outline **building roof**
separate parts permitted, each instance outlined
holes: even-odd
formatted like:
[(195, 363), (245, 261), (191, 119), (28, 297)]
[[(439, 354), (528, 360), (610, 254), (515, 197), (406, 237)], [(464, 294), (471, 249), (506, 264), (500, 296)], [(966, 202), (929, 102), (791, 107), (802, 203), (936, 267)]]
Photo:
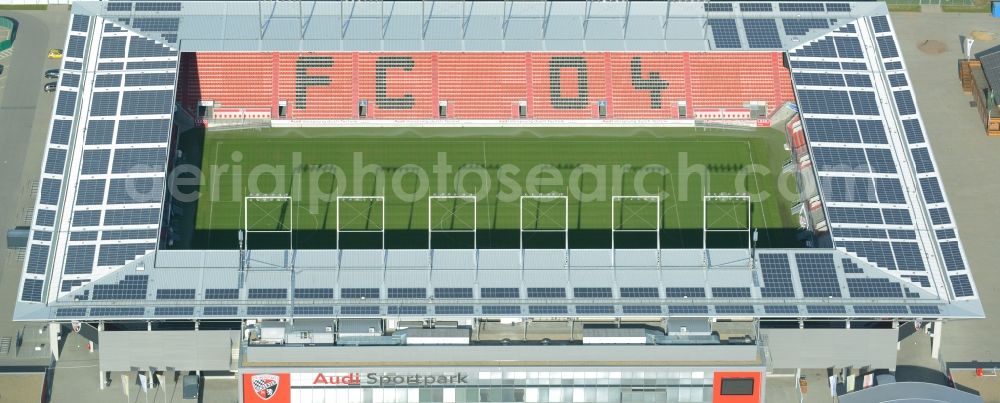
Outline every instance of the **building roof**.
[[(300, 3), (272, 2), (259, 14), (248, 3), (200, 1), (127, 2), (75, 2), (63, 64), (64, 77), (57, 95), (30, 242), (14, 318), (36, 320), (226, 317), (351, 316), (662, 316), (849, 317), (981, 317), (983, 313), (927, 138), (920, 116), (884, 3), (469, 2), (313, 2), (299, 19)], [(161, 228), (170, 129), (179, 51), (460, 50), (614, 51), (619, 50), (787, 51), (801, 116), (832, 237), (833, 249), (769, 250), (656, 250), (652, 249), (496, 250), (338, 250), (250, 251), (241, 269), (239, 251), (156, 251)], [(98, 74), (129, 72), (158, 73), (163, 80), (139, 89), (96, 86)], [(563, 287), (570, 298), (531, 298), (531, 287)], [(391, 288), (425, 288), (424, 298), (388, 299)], [(446, 288), (468, 288), (474, 299), (444, 299), (435, 291)], [(877, 199), (861, 199), (846, 182), (868, 186)], [(142, 140), (142, 148), (109, 140), (126, 134)], [(123, 172), (118, 161), (142, 162), (143, 172)], [(114, 200), (104, 204), (87, 202), (92, 195), (107, 195)], [(100, 175), (85, 170), (84, 162), (106, 166)], [(833, 89), (817, 80), (840, 78), (845, 84)], [(85, 141), (104, 141), (107, 146), (80, 145)], [(304, 283), (314, 290), (296, 296)], [(599, 290), (577, 296), (576, 289)], [(107, 168), (112, 150), (115, 164)]]
[(980, 60), (982, 68), (990, 87), (993, 91), (994, 103), (1000, 103), (1000, 45), (976, 53), (976, 58)]
[(982, 397), (942, 385), (920, 382), (899, 382), (880, 385), (839, 396), (838, 401), (844, 403), (932, 403), (938, 402), (943, 403), (983, 403)]

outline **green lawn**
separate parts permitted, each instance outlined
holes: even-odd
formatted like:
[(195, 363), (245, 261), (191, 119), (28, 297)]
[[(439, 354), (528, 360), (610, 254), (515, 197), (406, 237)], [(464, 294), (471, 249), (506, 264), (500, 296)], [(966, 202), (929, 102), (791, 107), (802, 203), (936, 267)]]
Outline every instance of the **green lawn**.
[[(658, 214), (666, 239), (677, 246), (701, 245), (702, 193), (766, 192), (771, 196), (752, 205), (752, 227), (768, 231), (767, 236), (788, 237), (796, 222), (788, 211), (791, 203), (778, 195), (779, 174), (788, 157), (782, 133), (767, 128), (750, 131), (648, 128), (555, 128), (533, 129), (469, 128), (372, 129), (325, 128), (321, 129), (276, 129), (206, 132), (202, 158), (203, 178), (195, 225), (207, 247), (231, 243), (232, 233), (245, 225), (256, 230), (293, 230), (303, 243), (332, 238), (338, 225), (337, 196), (384, 196), (384, 203), (374, 199), (340, 200), (339, 225), (342, 230), (377, 230), (384, 224), (390, 239), (411, 246), (426, 244), (429, 208), (435, 230), (479, 230), (481, 245), (509, 246), (520, 225), (530, 229), (562, 229), (566, 222), (576, 238), (591, 238), (596, 245), (607, 241), (614, 213), (616, 229), (655, 229)], [(746, 227), (746, 204), (719, 202), (710, 205), (709, 227), (718, 229)], [(289, 194), (292, 200), (244, 201), (244, 195)], [(659, 212), (653, 199), (628, 199), (612, 204), (612, 196), (658, 196), (661, 200)], [(476, 206), (470, 198), (438, 198), (431, 202), (429, 195), (476, 195)], [(520, 198), (524, 195), (568, 196), (562, 198)], [(794, 189), (794, 179), (787, 179), (789, 188)], [(765, 167), (753, 170), (750, 163)], [(442, 239), (461, 235), (443, 234)], [(774, 244), (791, 242), (771, 239)], [(244, 224), (244, 205), (248, 214)]]

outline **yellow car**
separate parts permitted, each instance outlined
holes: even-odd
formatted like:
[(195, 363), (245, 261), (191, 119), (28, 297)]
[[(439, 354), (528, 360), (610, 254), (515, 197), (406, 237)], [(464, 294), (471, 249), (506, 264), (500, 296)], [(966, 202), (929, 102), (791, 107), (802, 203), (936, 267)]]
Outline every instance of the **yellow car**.
[(47, 56), (50, 59), (61, 59), (63, 55), (63, 53), (62, 49), (50, 49)]

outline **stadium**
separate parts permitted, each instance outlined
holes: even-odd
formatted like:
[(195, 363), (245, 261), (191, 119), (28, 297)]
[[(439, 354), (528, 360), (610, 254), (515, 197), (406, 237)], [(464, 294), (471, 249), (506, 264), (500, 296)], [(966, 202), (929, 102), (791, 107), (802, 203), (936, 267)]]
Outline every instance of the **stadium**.
[[(765, 373), (798, 368), (894, 368), (881, 351), (839, 351), (835, 344), (862, 340), (892, 350), (898, 321), (918, 319), (935, 323), (984, 316), (930, 147), (885, 4), (880, 2), (384, 1), (246, 2), (196, 1), (75, 1), (14, 319), (76, 329), (100, 347), (102, 377), (113, 372), (224, 371), (239, 374), (242, 401), (692, 401), (761, 402)], [(789, 354), (804, 344), (817, 344), (811, 354)]]

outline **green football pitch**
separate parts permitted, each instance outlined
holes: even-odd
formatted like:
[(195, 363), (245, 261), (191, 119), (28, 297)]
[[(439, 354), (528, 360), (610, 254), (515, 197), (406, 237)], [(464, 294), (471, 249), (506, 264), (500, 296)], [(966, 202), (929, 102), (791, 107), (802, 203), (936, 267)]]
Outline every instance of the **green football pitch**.
[[(261, 129), (205, 132), (200, 154), (202, 175), (194, 222), (196, 247), (232, 247), (237, 229), (248, 229), (250, 242), (266, 237), (271, 243), (293, 232), (296, 247), (334, 247), (338, 227), (344, 241), (366, 239), (361, 247), (370, 247), (383, 229), (388, 247), (426, 247), (429, 227), (435, 230), (434, 241), (466, 243), (475, 229), (480, 247), (517, 247), (521, 228), (541, 244), (568, 231), (572, 246), (601, 247), (610, 242), (612, 226), (637, 244), (647, 243), (660, 227), (663, 247), (701, 247), (703, 229), (760, 229), (762, 246), (790, 246), (798, 220), (789, 212), (792, 203), (778, 188), (796, 190), (794, 178), (781, 175), (781, 167), (791, 158), (784, 149), (785, 135), (773, 129), (733, 130), (686, 128), (269, 128)], [(702, 200), (704, 195), (753, 195), (752, 202), (734, 198)], [(748, 233), (717, 233), (742, 238), (745, 245)]]

